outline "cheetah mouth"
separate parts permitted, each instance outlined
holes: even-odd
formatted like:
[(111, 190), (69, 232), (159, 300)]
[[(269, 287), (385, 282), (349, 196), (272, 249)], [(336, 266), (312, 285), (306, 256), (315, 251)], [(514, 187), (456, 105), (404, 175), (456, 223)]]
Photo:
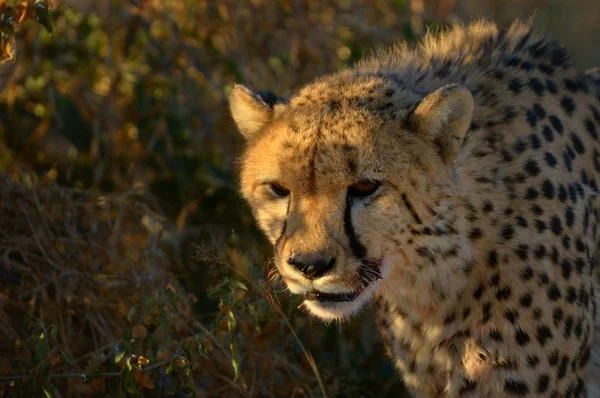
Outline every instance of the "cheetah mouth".
[(358, 276), (360, 281), (361, 289), (353, 291), (341, 293), (329, 293), (313, 290), (304, 293), (304, 300), (309, 301), (314, 301), (324, 303), (337, 303), (352, 302), (362, 293), (368, 288), (370, 284), (382, 278), (381, 277), (380, 265), (378, 262), (370, 260), (363, 260), (358, 272)]
[(304, 293), (304, 299), (308, 301), (331, 302), (350, 302), (354, 300), (361, 293), (357, 291), (356, 292), (344, 293), (326, 293), (320, 292), (315, 290)]

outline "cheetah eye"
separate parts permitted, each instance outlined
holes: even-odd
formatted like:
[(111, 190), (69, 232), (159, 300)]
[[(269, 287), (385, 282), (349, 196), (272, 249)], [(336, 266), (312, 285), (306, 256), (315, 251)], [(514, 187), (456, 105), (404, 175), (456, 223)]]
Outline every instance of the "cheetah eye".
[(289, 189), (286, 188), (280, 184), (276, 183), (271, 183), (270, 182), (269, 187), (273, 194), (278, 197), (281, 198), (287, 197), (290, 193)]
[(365, 198), (372, 195), (377, 191), (381, 184), (379, 181), (362, 180), (348, 187), (348, 192), (347, 194), (349, 198)]

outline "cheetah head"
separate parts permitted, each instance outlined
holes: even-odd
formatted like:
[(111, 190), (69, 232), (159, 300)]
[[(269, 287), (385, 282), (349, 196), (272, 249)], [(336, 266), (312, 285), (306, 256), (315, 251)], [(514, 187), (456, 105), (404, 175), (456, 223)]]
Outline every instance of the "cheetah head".
[(452, 160), (457, 154), (472, 117), (473, 99), (469, 91), (458, 85), (445, 86), (426, 95), (418, 94), (381, 77), (369, 77), (348, 74), (321, 80), (306, 87), (289, 100), (254, 92), (237, 84), (230, 94), (230, 109), (238, 128), (248, 142), (241, 163), (241, 190), (253, 211), (258, 224), (274, 247), (276, 267), (291, 292), (303, 296), (305, 307), (313, 314), (324, 319), (348, 318), (384, 289), (390, 272), (406, 272), (406, 285), (408, 290), (420, 275), (402, 249), (411, 235), (409, 231), (435, 215), (435, 207), (452, 189)]

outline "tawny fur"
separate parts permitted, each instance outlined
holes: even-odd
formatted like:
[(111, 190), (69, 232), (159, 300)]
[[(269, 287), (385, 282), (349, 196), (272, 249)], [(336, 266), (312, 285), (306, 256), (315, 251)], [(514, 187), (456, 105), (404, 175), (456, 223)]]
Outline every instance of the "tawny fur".
[[(305, 304), (310, 312), (325, 319), (348, 317), (375, 296), (377, 303), (379, 325), (390, 355), (408, 385), (417, 396), (486, 397), (543, 396), (553, 397), (598, 396), (598, 357), (590, 358), (591, 342), (595, 352), (600, 342), (594, 335), (595, 294), (593, 278), (598, 249), (600, 146), (600, 85), (597, 72), (583, 73), (572, 66), (562, 46), (531, 33), (529, 26), (518, 22), (505, 29), (488, 22), (479, 22), (427, 37), (416, 50), (401, 46), (362, 62), (352, 69), (321, 78), (287, 100), (270, 105), (239, 87), (232, 94), (232, 114), (249, 142), (242, 160), (241, 186), (261, 228), (275, 246), (276, 265), (291, 292), (301, 294), (314, 290), (330, 293), (362, 292), (354, 302), (329, 307), (309, 299)], [(290, 254), (314, 252), (336, 259), (333, 271), (311, 282), (286, 262)], [(369, 198), (348, 198), (348, 187), (360, 181), (382, 181), (381, 187)], [(366, 278), (360, 272), (366, 262), (379, 267)], [(273, 182), (290, 192), (278, 197), (270, 187)], [(590, 363), (594, 377), (588, 382)]]

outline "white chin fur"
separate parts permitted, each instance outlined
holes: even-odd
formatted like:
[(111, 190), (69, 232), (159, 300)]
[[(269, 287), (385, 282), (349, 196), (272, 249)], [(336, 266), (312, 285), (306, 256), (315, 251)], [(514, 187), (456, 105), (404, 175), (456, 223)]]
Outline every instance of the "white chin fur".
[(378, 281), (372, 283), (351, 302), (346, 302), (328, 303), (324, 305), (315, 300), (305, 300), (303, 304), (312, 314), (324, 320), (337, 320), (349, 318), (353, 315), (357, 313), (366, 305), (371, 301), (375, 293), (378, 289), (380, 284)]

